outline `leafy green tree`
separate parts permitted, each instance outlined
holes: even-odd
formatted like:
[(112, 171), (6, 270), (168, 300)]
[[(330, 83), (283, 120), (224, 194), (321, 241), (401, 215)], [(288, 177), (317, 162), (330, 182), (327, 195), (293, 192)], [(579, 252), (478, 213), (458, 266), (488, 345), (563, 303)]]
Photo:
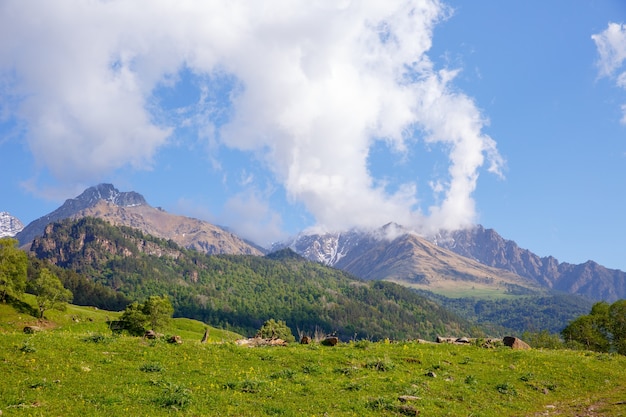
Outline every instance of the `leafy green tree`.
[(610, 305), (605, 302), (601, 302), (594, 304), (589, 315), (579, 317), (573, 321), (563, 330), (562, 334), (566, 342), (572, 342), (580, 344), (586, 348), (591, 350), (603, 352), (615, 351), (621, 354), (626, 354), (626, 300), (619, 300)]
[(256, 335), (257, 337), (275, 339), (281, 339), (287, 342), (294, 342), (295, 338), (290, 328), (286, 324), (286, 322), (281, 320), (277, 321), (273, 319), (268, 319), (259, 330)]
[(120, 320), (124, 323), (124, 327), (130, 334), (137, 335), (143, 335), (148, 328), (155, 330), (161, 330), (168, 325), (170, 321), (174, 311), (173, 307), (169, 300), (166, 296), (151, 296), (142, 304), (135, 302), (127, 306)]
[(611, 305), (608, 310), (608, 321), (610, 330), (612, 334), (612, 338), (613, 346), (618, 353), (626, 355), (626, 300), (618, 300)]
[(144, 302), (142, 310), (148, 319), (148, 323), (154, 331), (155, 330), (162, 329), (168, 325), (173, 315), (174, 311), (173, 307), (167, 296), (151, 296)]
[(18, 240), (10, 238), (2, 238), (0, 241), (0, 302), (6, 302), (8, 297), (18, 298), (23, 294), (26, 284), (28, 259), (26, 254), (18, 248)]
[(143, 309), (143, 305), (137, 302), (133, 302), (127, 306), (122, 315), (120, 319), (123, 323), (125, 328), (130, 334), (139, 336), (144, 334), (149, 321), (148, 317), (144, 314)]
[(32, 291), (36, 296), (36, 300), (40, 314), (40, 318), (43, 318), (45, 311), (52, 309), (63, 311), (66, 309), (67, 303), (71, 301), (73, 296), (71, 291), (64, 288), (59, 278), (46, 268), (42, 268), (38, 276), (32, 284)]

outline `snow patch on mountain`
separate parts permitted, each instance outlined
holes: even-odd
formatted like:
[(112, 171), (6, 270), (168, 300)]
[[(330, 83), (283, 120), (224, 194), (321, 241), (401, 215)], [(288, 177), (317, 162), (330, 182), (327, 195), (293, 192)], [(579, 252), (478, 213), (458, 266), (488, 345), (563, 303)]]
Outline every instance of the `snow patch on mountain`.
[(21, 231), (24, 227), (23, 223), (18, 219), (7, 212), (0, 212), (0, 238), (8, 237), (12, 237)]

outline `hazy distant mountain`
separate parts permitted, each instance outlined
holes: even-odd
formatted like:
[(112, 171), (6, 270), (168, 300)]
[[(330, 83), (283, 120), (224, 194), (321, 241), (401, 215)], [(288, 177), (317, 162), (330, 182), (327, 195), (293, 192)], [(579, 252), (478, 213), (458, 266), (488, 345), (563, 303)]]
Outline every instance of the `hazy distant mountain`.
[(22, 246), (31, 244), (34, 238), (42, 235), (46, 226), (51, 223), (68, 218), (94, 217), (103, 219), (114, 225), (122, 225), (132, 227), (159, 238), (170, 239), (182, 246), (211, 254), (240, 254), (263, 255), (262, 249), (245, 241), (234, 234), (205, 221), (172, 214), (151, 206), (147, 203), (143, 196), (135, 192), (120, 192), (112, 184), (101, 184), (89, 188), (76, 198), (66, 200), (63, 205), (51, 213), (32, 222), (27, 226), (16, 236)]
[(484, 290), (513, 294), (532, 293), (541, 293), (541, 287), (534, 281), (520, 276), (509, 271), (488, 266), (440, 247), (396, 225), (390, 224), (376, 231), (368, 232), (354, 230), (344, 233), (302, 234), (291, 241), (283, 244), (308, 259), (318, 261), (349, 272), (361, 278), (394, 281), (410, 287), (437, 291), (474, 292)]
[(441, 234), (433, 238), (433, 242), (439, 246), (487, 265), (507, 270), (531, 279), (546, 287), (560, 291), (582, 295), (594, 300), (604, 300), (610, 302), (626, 297), (626, 272), (606, 268), (592, 261), (577, 265), (566, 263), (561, 263), (553, 257), (540, 257), (528, 250), (520, 248), (514, 241), (504, 239), (492, 229), (486, 229), (480, 225), (470, 229), (456, 231)]
[(0, 212), (0, 238), (7, 237), (12, 237), (21, 231), (24, 227), (21, 221), (17, 218), (11, 215), (7, 212)]
[(287, 246), (308, 259), (318, 261), (347, 271), (365, 279), (383, 279), (401, 283), (411, 287), (433, 291), (466, 295), (483, 290), (521, 294), (525, 291), (537, 292), (539, 288), (580, 295), (592, 300), (604, 300), (610, 302), (626, 297), (626, 272), (606, 268), (592, 261), (577, 265), (559, 262), (553, 257), (540, 257), (528, 250), (520, 248), (514, 241), (504, 239), (493, 230), (477, 226), (470, 229), (443, 233), (424, 239), (397, 225), (390, 224), (380, 229), (368, 232), (355, 230), (339, 233), (308, 234), (304, 233), (281, 245)]

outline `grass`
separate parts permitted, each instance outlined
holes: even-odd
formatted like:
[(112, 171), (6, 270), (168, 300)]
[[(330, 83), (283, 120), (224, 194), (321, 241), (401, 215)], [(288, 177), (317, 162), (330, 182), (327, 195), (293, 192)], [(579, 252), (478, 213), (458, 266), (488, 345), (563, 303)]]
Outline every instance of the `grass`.
[[(593, 407), (600, 416), (626, 415), (626, 406), (622, 402), (626, 395), (626, 357), (588, 352), (560, 350), (515, 351), (508, 348), (485, 349), (474, 346), (441, 345), (412, 342), (384, 343), (360, 342), (342, 343), (335, 347), (296, 344), (285, 347), (241, 347), (230, 342), (235, 335), (211, 329), (209, 344), (200, 344), (205, 325), (187, 320), (176, 320), (168, 332), (187, 335), (180, 346), (163, 341), (113, 335), (106, 327), (105, 318), (112, 313), (80, 308), (59, 315), (55, 327), (29, 335), (21, 333), (16, 316), (2, 316), (14, 320), (13, 328), (7, 324), (0, 326), (0, 408), (4, 416), (55, 415), (72, 416), (213, 416), (400, 416), (417, 414), (431, 416), (521, 416), (550, 414), (577, 415), (587, 407)], [(86, 322), (72, 320), (71, 315), (84, 314)]]

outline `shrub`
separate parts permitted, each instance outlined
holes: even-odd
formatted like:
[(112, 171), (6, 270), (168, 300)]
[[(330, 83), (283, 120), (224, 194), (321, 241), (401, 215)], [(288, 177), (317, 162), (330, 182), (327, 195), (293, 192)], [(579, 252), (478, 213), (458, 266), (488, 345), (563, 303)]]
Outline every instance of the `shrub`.
[(286, 325), (285, 321), (270, 319), (265, 322), (261, 328), (257, 331), (256, 337), (271, 339), (281, 339), (289, 343), (291, 342), (295, 342), (295, 338), (292, 333), (291, 329)]

